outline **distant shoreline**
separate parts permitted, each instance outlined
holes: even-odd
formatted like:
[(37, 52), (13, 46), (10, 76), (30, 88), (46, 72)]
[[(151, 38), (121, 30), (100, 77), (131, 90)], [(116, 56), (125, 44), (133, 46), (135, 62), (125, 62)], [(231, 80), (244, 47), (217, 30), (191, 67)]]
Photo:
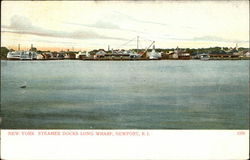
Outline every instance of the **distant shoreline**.
[(172, 61), (177, 60), (175, 61), (182, 60), (192, 60), (209, 61), (216, 61), (227, 60), (225, 61), (232, 60), (250, 60), (250, 58), (218, 58), (214, 59), (205, 60), (197, 59), (41, 59), (25, 60), (16, 60), (12, 59), (14, 60), (8, 59), (0, 59), (2, 62), (2, 60), (11, 61), (61, 61), (65, 60), (76, 61)]

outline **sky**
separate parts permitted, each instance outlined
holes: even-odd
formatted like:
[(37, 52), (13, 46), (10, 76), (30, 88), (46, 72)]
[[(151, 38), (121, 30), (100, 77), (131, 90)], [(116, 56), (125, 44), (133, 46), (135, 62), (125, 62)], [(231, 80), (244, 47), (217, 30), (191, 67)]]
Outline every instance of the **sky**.
[(249, 1), (145, 1), (141, 2), (135, 1), (68, 1), (2, 1), (1, 10), (1, 46), (16, 49), (19, 43), (22, 50), (30, 49), (31, 44), (38, 49), (43, 50), (84, 50), (88, 50), (104, 48), (122, 49), (137, 48), (137, 36), (139, 48), (143, 49), (147, 47), (154, 41), (156, 48), (194, 48), (213, 47), (217, 46), (222, 47), (235, 47), (236, 43), (241, 47), (249, 47)]

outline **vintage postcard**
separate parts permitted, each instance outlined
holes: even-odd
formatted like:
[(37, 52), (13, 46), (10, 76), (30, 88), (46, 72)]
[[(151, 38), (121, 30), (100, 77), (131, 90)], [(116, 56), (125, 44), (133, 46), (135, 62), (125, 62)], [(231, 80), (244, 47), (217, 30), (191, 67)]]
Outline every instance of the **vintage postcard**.
[(1, 8), (1, 159), (249, 159), (249, 62), (250, 58), (249, 45), (249, 1), (241, 1), (1, 1)]

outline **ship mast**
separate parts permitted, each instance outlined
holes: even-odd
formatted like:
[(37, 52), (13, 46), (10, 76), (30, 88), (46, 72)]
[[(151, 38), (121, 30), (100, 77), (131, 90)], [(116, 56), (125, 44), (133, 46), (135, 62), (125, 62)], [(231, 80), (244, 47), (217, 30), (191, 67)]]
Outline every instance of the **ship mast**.
[(138, 52), (138, 46), (139, 40), (139, 36), (137, 36), (137, 54)]
[(149, 47), (148, 46), (144, 52), (145, 54), (149, 48), (155, 43), (155, 41), (153, 41), (149, 46)]

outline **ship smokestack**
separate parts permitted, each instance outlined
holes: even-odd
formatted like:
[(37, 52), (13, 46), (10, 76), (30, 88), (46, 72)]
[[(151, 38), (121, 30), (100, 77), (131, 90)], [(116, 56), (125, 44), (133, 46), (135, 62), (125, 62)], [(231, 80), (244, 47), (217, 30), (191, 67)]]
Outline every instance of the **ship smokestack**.
[(18, 44), (18, 51), (20, 51), (20, 44)]

